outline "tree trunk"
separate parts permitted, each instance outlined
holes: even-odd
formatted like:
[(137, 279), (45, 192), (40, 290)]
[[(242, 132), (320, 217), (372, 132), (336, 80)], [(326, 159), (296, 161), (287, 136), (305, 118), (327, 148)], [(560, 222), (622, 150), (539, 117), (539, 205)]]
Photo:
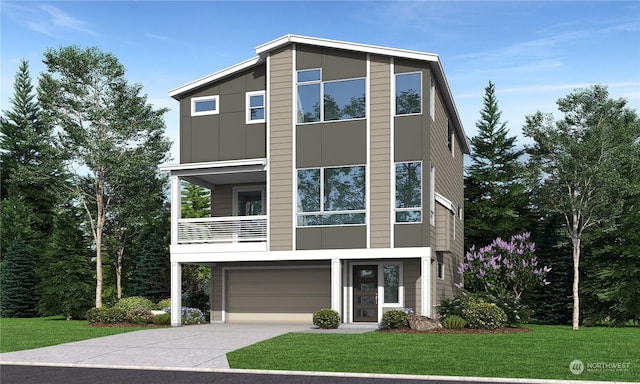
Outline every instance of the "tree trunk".
[(101, 247), (104, 224), (106, 219), (104, 203), (104, 184), (99, 178), (96, 182), (96, 200), (97, 212), (95, 233), (96, 259), (96, 307), (101, 309), (102, 305), (103, 276), (102, 259)]
[(579, 235), (572, 236), (573, 250), (573, 270), (574, 274), (573, 285), (573, 307), (572, 326), (573, 330), (579, 330), (579, 319), (580, 315), (579, 306), (579, 265), (581, 241)]
[(124, 250), (124, 246), (118, 248), (116, 252), (116, 277), (117, 295), (118, 299), (122, 299), (122, 263)]

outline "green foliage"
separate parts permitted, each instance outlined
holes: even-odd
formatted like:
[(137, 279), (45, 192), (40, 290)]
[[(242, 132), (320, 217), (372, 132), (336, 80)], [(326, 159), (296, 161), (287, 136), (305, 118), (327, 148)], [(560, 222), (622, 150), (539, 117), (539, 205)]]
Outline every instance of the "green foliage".
[(158, 325), (170, 325), (171, 320), (171, 316), (170, 313), (163, 313), (165, 314), (160, 314), (153, 316), (151, 320), (153, 324)]
[(503, 327), (507, 321), (507, 317), (503, 310), (499, 308), (496, 304), (484, 302), (477, 302), (473, 303), (470, 303), (468, 307), (464, 310), (463, 317), (467, 322), (467, 326), (470, 328), (493, 329)]
[(182, 302), (185, 307), (197, 308), (203, 311), (209, 310), (210, 305), (209, 294), (210, 286), (211, 270), (208, 266), (188, 265), (184, 265), (182, 269)]
[(195, 184), (183, 181), (181, 185), (181, 210), (182, 218), (201, 218), (210, 216), (211, 210), (211, 191)]
[(36, 291), (37, 277), (35, 272), (36, 264), (32, 253), (24, 242), (19, 237), (9, 245), (8, 249), (0, 268), (0, 313), (2, 317), (34, 317), (37, 313), (37, 300)]
[(501, 309), (502, 309), (507, 317), (506, 324), (511, 326), (515, 326), (526, 323), (530, 320), (532, 311), (527, 305), (523, 304), (521, 300), (515, 297), (512, 293), (507, 292), (500, 294), (493, 294), (481, 295), (479, 296), (484, 297), (487, 302), (495, 304)]
[(144, 297), (138, 296), (133, 296), (131, 297), (123, 298), (117, 302), (114, 306), (114, 308), (122, 309), (127, 313), (137, 308), (152, 309), (155, 307), (155, 304), (150, 300)]
[(95, 307), (88, 310), (85, 317), (91, 324), (98, 323), (117, 323), (124, 322), (127, 318), (127, 313), (124, 309), (120, 308), (105, 308), (107, 307), (95, 308)]
[(501, 113), (495, 93), (495, 85), (491, 81), (485, 89), (483, 108), (480, 112), (481, 117), (476, 124), (479, 133), (471, 139), (472, 151), (470, 155), (470, 165), (466, 168), (465, 185), (465, 248), (487, 244), (497, 237), (506, 238), (531, 228), (532, 222), (529, 218), (528, 187), (525, 176), (526, 170), (520, 160), (523, 154), (523, 150), (515, 150), (515, 136), (508, 136), (509, 132), (506, 123), (501, 121)]
[(156, 303), (155, 308), (157, 310), (166, 310), (166, 308), (170, 308), (171, 306), (171, 298), (166, 298), (161, 300)]
[(441, 304), (436, 307), (436, 311), (443, 322), (447, 317), (452, 316), (464, 317), (464, 312), (471, 304), (485, 301), (477, 295), (467, 295), (465, 296), (460, 296), (450, 299), (442, 299)]
[(154, 316), (150, 309), (144, 308), (135, 308), (127, 313), (126, 317), (127, 321), (128, 321), (134, 324), (147, 324), (151, 322)]
[(382, 321), (383, 326), (388, 329), (394, 329), (406, 327), (409, 325), (408, 320), (409, 313), (400, 309), (394, 309), (388, 311), (383, 314)]
[(165, 243), (165, 239), (157, 233), (147, 233), (147, 236), (143, 237), (140, 251), (135, 260), (135, 268), (132, 272), (131, 282), (133, 295), (143, 296), (155, 302), (168, 295), (170, 291), (170, 264), (169, 251)]
[(467, 323), (465, 319), (459, 316), (455, 315), (448, 315), (442, 322), (443, 327), (447, 329), (463, 329), (466, 325)]
[(339, 313), (331, 309), (326, 308), (319, 310), (313, 314), (313, 324), (318, 327), (322, 329), (333, 329), (338, 328), (341, 320)]

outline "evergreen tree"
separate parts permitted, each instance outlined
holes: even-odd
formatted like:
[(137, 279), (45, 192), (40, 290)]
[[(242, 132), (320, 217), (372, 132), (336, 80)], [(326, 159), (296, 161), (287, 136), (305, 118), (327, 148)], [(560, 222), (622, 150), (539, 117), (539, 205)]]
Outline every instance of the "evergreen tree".
[(140, 251), (135, 263), (135, 268), (132, 274), (131, 285), (132, 283), (132, 291), (134, 296), (143, 296), (155, 302), (170, 296), (170, 262), (169, 251), (166, 244), (166, 239), (155, 232), (147, 233), (142, 242)]
[(88, 309), (93, 306), (93, 297), (92, 293), (94, 289), (93, 265), (91, 261), (92, 253), (87, 233), (82, 230), (83, 224), (82, 212), (76, 207), (69, 203), (60, 209), (55, 218), (55, 229), (51, 241), (50, 251), (43, 257), (39, 271), (41, 279), (38, 289), (40, 293), (40, 298), (38, 308), (41, 313), (47, 315), (63, 315), (68, 319), (82, 319)]
[(478, 134), (470, 140), (473, 148), (471, 155), (471, 164), (466, 168), (465, 185), (465, 247), (489, 245), (497, 236), (506, 239), (513, 235), (529, 230), (528, 205), (524, 177), (524, 168), (519, 160), (523, 154), (523, 150), (515, 150), (515, 136), (509, 138), (506, 123), (500, 121), (501, 115), (496, 97), (494, 84), (490, 82), (485, 89), (484, 106), (480, 113), (482, 118), (476, 123)]
[(183, 181), (181, 191), (181, 210), (183, 218), (201, 218), (210, 216), (211, 212), (211, 195), (210, 191), (195, 184)]
[(0, 316), (5, 317), (34, 317), (37, 313), (37, 299), (36, 290), (37, 278), (35, 269), (36, 267), (36, 262), (31, 251), (22, 239), (18, 238), (9, 245), (0, 269), (0, 280), (2, 283), (0, 289)]

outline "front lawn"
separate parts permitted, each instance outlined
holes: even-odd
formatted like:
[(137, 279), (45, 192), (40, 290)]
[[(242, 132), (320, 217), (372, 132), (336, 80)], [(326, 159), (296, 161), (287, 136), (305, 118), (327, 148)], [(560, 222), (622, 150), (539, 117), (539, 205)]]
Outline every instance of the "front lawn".
[[(413, 334), (373, 332), (363, 334), (311, 333), (291, 333), (238, 350), (227, 355), (231, 368), (312, 371), (352, 372), (431, 375), (587, 380), (636, 381), (640, 378), (640, 327), (616, 328), (595, 327), (572, 331), (570, 327), (530, 325), (531, 332), (504, 334)], [(569, 366), (574, 359), (584, 362), (584, 371), (578, 375), (571, 373)]]
[(87, 321), (73, 320), (66, 320), (60, 316), (55, 316), (51, 317), (29, 318), (0, 318), (0, 353), (30, 349), (77, 341), (145, 329), (147, 327), (95, 327), (89, 326)]

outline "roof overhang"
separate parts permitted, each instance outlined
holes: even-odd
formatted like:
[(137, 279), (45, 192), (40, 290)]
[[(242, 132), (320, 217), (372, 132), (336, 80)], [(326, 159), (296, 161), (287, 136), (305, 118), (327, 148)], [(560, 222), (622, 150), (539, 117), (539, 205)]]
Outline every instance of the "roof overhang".
[(171, 176), (175, 176), (193, 183), (210, 188), (220, 184), (262, 183), (266, 182), (266, 178), (267, 158), (257, 158), (255, 159), (249, 159), (209, 162), (177, 164), (172, 164), (160, 166), (160, 171), (170, 172)]

